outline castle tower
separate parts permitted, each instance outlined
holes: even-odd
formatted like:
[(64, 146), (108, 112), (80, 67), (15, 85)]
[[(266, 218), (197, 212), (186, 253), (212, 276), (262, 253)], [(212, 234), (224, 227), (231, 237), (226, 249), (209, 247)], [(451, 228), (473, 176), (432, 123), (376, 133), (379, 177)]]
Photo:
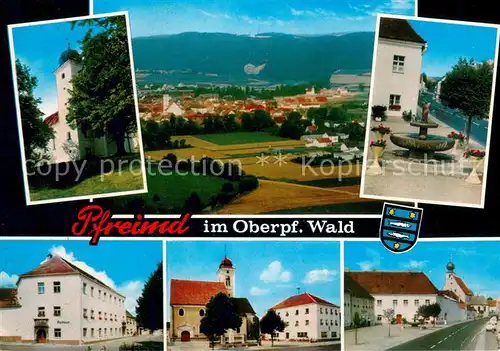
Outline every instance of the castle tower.
[(235, 268), (234, 268), (231, 260), (225, 256), (221, 262), (218, 269), (217, 273), (219, 282), (224, 283), (230, 297), (235, 297)]

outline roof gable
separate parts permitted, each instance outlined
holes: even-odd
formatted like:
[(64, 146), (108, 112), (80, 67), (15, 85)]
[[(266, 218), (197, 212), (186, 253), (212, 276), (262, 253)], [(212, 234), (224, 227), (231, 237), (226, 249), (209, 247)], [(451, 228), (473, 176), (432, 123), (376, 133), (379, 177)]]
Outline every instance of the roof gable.
[(381, 18), (380, 21), (379, 34), (379, 38), (383, 38), (423, 44), (427, 43), (413, 28), (408, 21), (404, 19), (390, 18)]
[(377, 294), (437, 294), (438, 290), (423, 272), (376, 272), (351, 272), (347, 273), (353, 279), (364, 288), (372, 295)]
[(228, 293), (224, 283), (220, 282), (199, 281), (187, 280), (181, 280), (171, 279), (170, 300), (170, 305), (200, 305), (204, 306), (209, 302), (212, 297), (221, 292), (226, 294)]
[(352, 296), (360, 298), (364, 298), (373, 300), (374, 298), (368, 291), (353, 279), (352, 278), (348, 273), (344, 273), (344, 292), (349, 292)]
[(311, 294), (307, 293), (302, 293), (304, 294), (296, 295), (292, 296), (271, 308), (275, 310), (303, 305), (312, 304), (314, 303), (326, 305), (334, 307), (339, 307), (332, 303)]
[(52, 126), (58, 123), (59, 121), (59, 116), (58, 112), (55, 112), (47, 117), (43, 120), (47, 125)]
[(249, 313), (251, 314), (255, 314), (255, 312), (248, 299), (246, 298), (236, 298), (232, 297), (231, 300), (235, 308), (237, 313), (241, 314), (245, 314)]
[(472, 296), (472, 291), (470, 290), (462, 279), (455, 275), (455, 277), (454, 275), (455, 280), (459, 286), (465, 294), (465, 295)]

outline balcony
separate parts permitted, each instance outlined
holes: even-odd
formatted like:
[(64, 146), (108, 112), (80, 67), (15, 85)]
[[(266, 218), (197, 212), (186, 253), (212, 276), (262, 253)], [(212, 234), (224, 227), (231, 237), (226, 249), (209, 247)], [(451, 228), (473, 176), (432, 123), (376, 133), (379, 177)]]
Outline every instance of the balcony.
[(48, 318), (34, 318), (34, 321), (35, 327), (48, 327)]

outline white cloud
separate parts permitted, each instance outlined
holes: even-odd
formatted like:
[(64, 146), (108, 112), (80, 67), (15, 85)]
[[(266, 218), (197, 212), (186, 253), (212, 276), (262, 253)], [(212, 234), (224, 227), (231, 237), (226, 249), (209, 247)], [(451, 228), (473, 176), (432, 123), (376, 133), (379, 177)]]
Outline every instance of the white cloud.
[(372, 270), (376, 268), (380, 265), (380, 254), (377, 252), (373, 250), (369, 249), (366, 250), (368, 256), (370, 256), (370, 259), (369, 259), (362, 261), (356, 263), (360, 268), (363, 271), (368, 271)]
[(407, 263), (402, 266), (408, 269), (421, 269), (426, 265), (428, 261), (427, 260), (419, 261), (415, 260), (411, 260)]
[(224, 18), (225, 19), (231, 19), (231, 16), (225, 13), (214, 13), (202, 10), (200, 10), (201, 13), (206, 16), (211, 18), (218, 19)]
[(105, 284), (122, 294), (126, 297), (126, 304), (127, 310), (133, 314), (135, 314), (135, 308), (137, 304), (137, 299), (141, 294), (145, 283), (141, 281), (129, 281), (117, 286), (113, 280), (109, 277), (105, 271), (98, 271), (83, 261), (79, 261), (76, 257), (73, 252), (68, 252), (63, 245), (58, 246), (53, 246), (49, 251), (52, 255), (61, 257), (70, 262), (87, 273), (98, 279)]
[(336, 270), (320, 269), (322, 270), (314, 270), (307, 272), (305, 278), (303, 282), (307, 284), (321, 283), (331, 281), (339, 274)]
[(298, 16), (319, 17), (334, 17), (337, 15), (333, 12), (329, 11), (327, 11), (321, 8), (317, 8), (313, 10), (299, 10), (294, 8), (290, 8), (290, 11), (293, 16)]
[(250, 290), (250, 295), (253, 296), (261, 296), (265, 295), (269, 293), (269, 291), (268, 289), (264, 289), (257, 287), (252, 287)]
[(19, 277), (19, 276), (14, 274), (10, 275), (6, 272), (5, 271), (1, 271), (0, 274), (0, 287), (14, 287)]
[(268, 266), (260, 275), (260, 279), (266, 283), (271, 282), (286, 282), (290, 281), (292, 276), (290, 271), (285, 271), (279, 261), (272, 261)]

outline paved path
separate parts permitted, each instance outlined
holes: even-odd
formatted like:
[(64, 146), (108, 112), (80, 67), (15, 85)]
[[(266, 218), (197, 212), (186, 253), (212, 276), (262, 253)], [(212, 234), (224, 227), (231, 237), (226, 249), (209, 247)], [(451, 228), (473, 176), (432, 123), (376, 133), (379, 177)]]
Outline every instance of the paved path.
[[(482, 319), (458, 324), (439, 330), (427, 335), (402, 344), (390, 349), (391, 351), (402, 350), (409, 351), (426, 350), (430, 350), (434, 351), (439, 350), (473, 350), (484, 351), (482, 344), (476, 344), (477, 337), (482, 331), (489, 319)], [(482, 348), (477, 349), (475, 347), (477, 346)]]

